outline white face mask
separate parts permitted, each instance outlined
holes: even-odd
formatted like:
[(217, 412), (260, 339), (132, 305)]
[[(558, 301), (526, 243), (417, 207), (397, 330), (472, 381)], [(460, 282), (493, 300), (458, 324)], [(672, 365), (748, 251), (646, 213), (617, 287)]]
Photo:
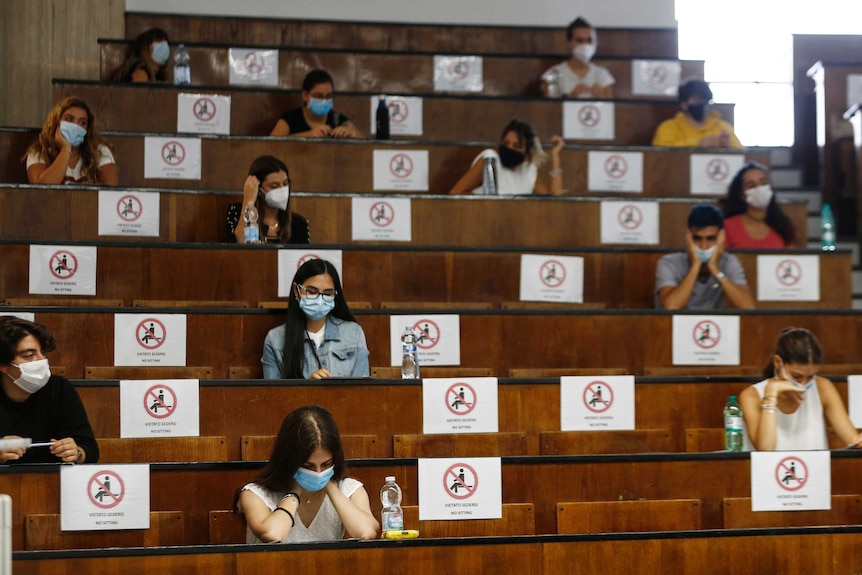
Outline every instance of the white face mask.
[(766, 184), (747, 190), (744, 192), (746, 203), (752, 207), (758, 209), (766, 209), (771, 201), (773, 196), (773, 191), (770, 185)]
[(17, 379), (12, 380), (19, 388), (31, 394), (35, 393), (44, 387), (51, 375), (48, 359), (43, 359), (16, 365), (11, 364), (19, 369), (22, 375)]
[(289, 186), (279, 187), (264, 194), (264, 199), (267, 205), (277, 208), (283, 211), (286, 211), (289, 202), (290, 190)]
[(807, 384), (802, 384), (793, 379), (787, 374), (786, 369), (784, 365), (782, 360), (780, 358), (779, 362), (781, 379), (789, 382), (801, 388), (808, 389), (812, 387), (815, 382), (815, 377), (812, 377)]
[(580, 44), (575, 47), (572, 51), (574, 57), (581, 61), (585, 63), (589, 63), (593, 57), (596, 51), (596, 44)]

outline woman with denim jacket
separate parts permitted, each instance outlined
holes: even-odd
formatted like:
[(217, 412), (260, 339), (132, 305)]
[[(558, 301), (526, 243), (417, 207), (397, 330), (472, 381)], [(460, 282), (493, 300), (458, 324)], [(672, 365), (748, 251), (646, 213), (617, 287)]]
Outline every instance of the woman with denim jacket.
[(355, 320), (346, 303), (337, 271), (329, 261), (314, 259), (301, 264), (293, 279), (285, 323), (271, 330), (266, 336), (262, 359), (264, 379), (321, 379), (327, 377), (367, 377), (370, 373), (365, 333)]

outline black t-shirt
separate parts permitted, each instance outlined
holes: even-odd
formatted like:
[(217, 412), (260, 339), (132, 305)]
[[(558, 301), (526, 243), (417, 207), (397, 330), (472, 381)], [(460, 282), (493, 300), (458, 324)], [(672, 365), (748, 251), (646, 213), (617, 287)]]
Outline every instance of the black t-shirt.
[[(0, 437), (14, 435), (26, 438), (31, 438), (33, 442), (46, 442), (71, 437), (85, 453), (87, 463), (97, 463), (99, 458), (99, 450), (83, 404), (76, 390), (66, 378), (54, 375), (50, 378), (46, 385), (23, 402), (12, 401), (0, 386)], [(8, 461), (7, 464), (24, 463), (57, 463), (61, 460), (53, 455), (46, 446), (27, 450), (21, 459)]]
[[(291, 134), (301, 133), (311, 130), (311, 126), (307, 122), (303, 112), (303, 107), (292, 109), (284, 113), (281, 118), (287, 123)], [(326, 124), (331, 128), (335, 128), (346, 124), (350, 122), (349, 118), (343, 114), (332, 109), (326, 116)]]

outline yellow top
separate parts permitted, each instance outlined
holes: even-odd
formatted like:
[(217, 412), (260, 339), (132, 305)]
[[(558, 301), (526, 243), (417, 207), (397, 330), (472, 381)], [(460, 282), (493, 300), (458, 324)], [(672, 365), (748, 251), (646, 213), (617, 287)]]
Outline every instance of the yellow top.
[(709, 136), (719, 136), (725, 131), (729, 137), (728, 147), (741, 148), (742, 145), (734, 133), (732, 125), (722, 120), (720, 114), (716, 111), (711, 112), (706, 118), (702, 126), (695, 126), (683, 111), (679, 111), (674, 117), (661, 123), (654, 134), (652, 145), (670, 147), (698, 147), (702, 139)]

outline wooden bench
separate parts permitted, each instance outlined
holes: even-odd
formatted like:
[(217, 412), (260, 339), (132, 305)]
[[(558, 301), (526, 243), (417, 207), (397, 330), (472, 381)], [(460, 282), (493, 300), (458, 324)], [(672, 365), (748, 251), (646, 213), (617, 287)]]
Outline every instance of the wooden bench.
[(862, 498), (858, 495), (831, 495), (831, 509), (827, 510), (762, 511), (752, 511), (752, 502), (750, 497), (728, 497), (723, 500), (723, 526), (727, 529), (762, 528), (815, 526), (840, 525), (850, 525), (862, 523)]
[(110, 530), (106, 531), (61, 531), (61, 514), (32, 514), (24, 516), (24, 549), (30, 551), (77, 549), (91, 549), (97, 547), (156, 547), (184, 545), (184, 514), (179, 511), (150, 511), (150, 527), (145, 529)]
[(169, 367), (131, 366), (85, 366), (84, 371), (85, 379), (103, 380), (107, 379), (130, 380), (173, 379), (213, 379), (216, 370), (212, 367), (196, 367), (174, 366)]
[(523, 432), (502, 432), (498, 433), (440, 434), (396, 434), (393, 438), (393, 455), (397, 458), (462, 457), (511, 456), (528, 455), (528, 447), (527, 434)]
[(533, 505), (529, 503), (503, 503), (502, 508), (502, 517), (498, 519), (444, 520), (420, 520), (419, 506), (402, 506), (405, 529), (418, 529), (420, 538), (449, 538), (535, 535), (535, 510)]
[[(353, 459), (383, 457), (388, 455), (390, 450), (382, 450), (377, 435), (363, 435), (341, 434), (342, 449), (346, 456)], [(241, 437), (241, 457), (243, 461), (264, 461), (269, 460), (276, 435), (263, 435), (257, 436), (250, 435)]]
[(541, 455), (560, 455), (583, 454), (666, 452), (671, 451), (679, 451), (678, 441), (668, 429), (639, 429), (637, 430), (578, 431), (547, 431), (539, 434), (540, 450)]
[(557, 507), (557, 532), (561, 534), (585, 533), (664, 531), (695, 530), (701, 529), (701, 503), (699, 499), (669, 499), (667, 500), (634, 500), (571, 502), (559, 503)]
[(195, 462), (228, 461), (227, 437), (223, 436), (204, 436), (200, 437), (165, 437), (143, 438), (99, 438), (100, 464), (178, 462)]

